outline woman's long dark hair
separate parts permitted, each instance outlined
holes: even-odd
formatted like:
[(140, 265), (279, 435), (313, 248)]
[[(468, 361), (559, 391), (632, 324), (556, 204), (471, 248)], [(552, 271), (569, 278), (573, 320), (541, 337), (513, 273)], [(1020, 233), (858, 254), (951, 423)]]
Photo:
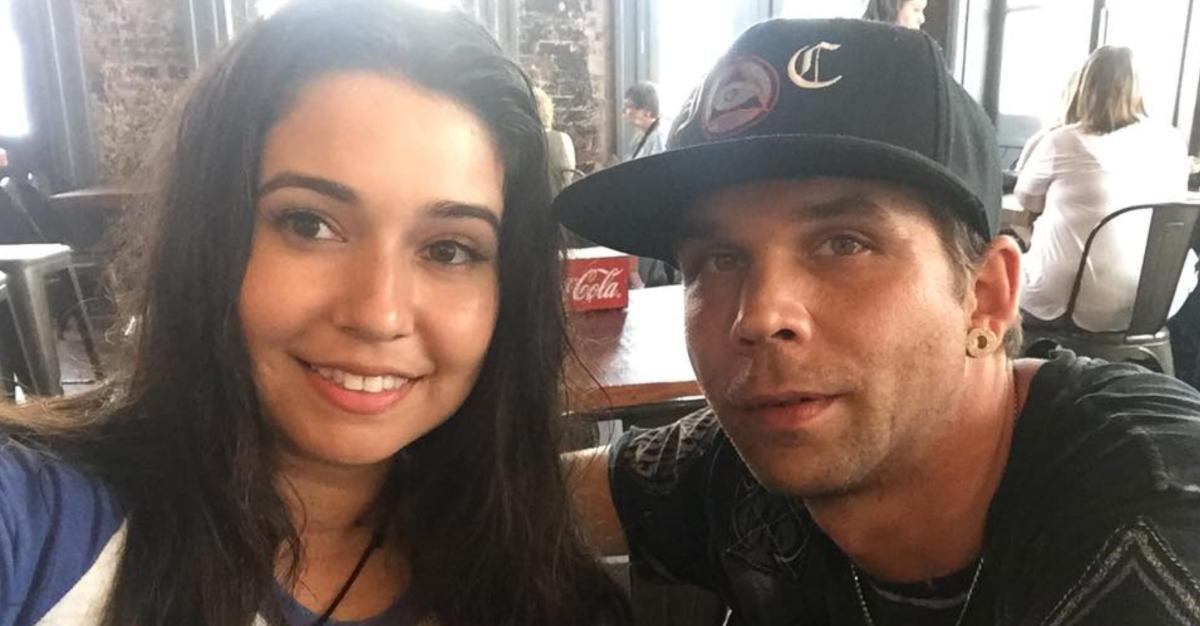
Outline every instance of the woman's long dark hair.
[(128, 367), (103, 388), (41, 412), (26, 410), (3, 420), (10, 435), (94, 470), (113, 486), (126, 509), (128, 537), (105, 622), (112, 626), (249, 624), (257, 611), (269, 609), (279, 554), (297, 556), (300, 543), (276, 488), (272, 431), (259, 411), (237, 313), (238, 294), (249, 255), (260, 155), (266, 134), (305, 84), (334, 71), (368, 71), (401, 77), (468, 107), (491, 130), (505, 166), (505, 209), (500, 231), (500, 304), (495, 331), (477, 383), (461, 408), (447, 422), (396, 455), (393, 497), (384, 502), (410, 555), (413, 579), (407, 596), (447, 626), (608, 624), (627, 621), (627, 608), (616, 586), (598, 566), (576, 532), (557, 455), (558, 388), (564, 345), (557, 226), (549, 212), (544, 140), (527, 79), (480, 26), (459, 13), (425, 10), (391, 0), (299, 0), (255, 25), (194, 83), (165, 144), (159, 193), (128, 229), (126, 274), (136, 282), (126, 319), (137, 319)]

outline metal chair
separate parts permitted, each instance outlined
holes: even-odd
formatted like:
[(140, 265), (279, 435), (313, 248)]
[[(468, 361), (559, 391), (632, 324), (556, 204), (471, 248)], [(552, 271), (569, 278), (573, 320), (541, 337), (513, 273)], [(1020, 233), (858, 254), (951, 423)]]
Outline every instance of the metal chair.
[(32, 229), (32, 238), (27, 234), (23, 240), (6, 243), (61, 243), (72, 247), (77, 266), (84, 260), (92, 262), (93, 253), (82, 251), (94, 247), (96, 237), (88, 234), (75, 227), (73, 223), (54, 209), (45, 191), (35, 183), (31, 174), (24, 176), (13, 176), (0, 179), (0, 187)]
[[(1035, 323), (1025, 320), (1024, 329), (1025, 337), (1023, 353), (1029, 356), (1043, 356), (1056, 346), (1070, 349), (1078, 354), (1113, 361), (1129, 361), (1141, 363), (1169, 375), (1174, 375), (1173, 359), (1166, 322), (1200, 212), (1200, 204), (1182, 203), (1168, 203), (1151, 205), (1139, 205), (1119, 210), (1107, 216), (1095, 226), (1086, 240), (1065, 313), (1055, 320)], [(1093, 243), (1101, 230), (1118, 218), (1136, 211), (1152, 211), (1147, 241), (1130, 323), (1125, 330), (1102, 332), (1091, 331), (1078, 327), (1074, 321), (1075, 309)]]
[[(17, 330), (29, 360), (29, 382), (33, 393), (41, 395), (62, 395), (63, 391), (57, 348), (56, 326), (51, 314), (47, 290), (48, 280), (51, 275), (66, 272), (78, 301), (82, 304), (82, 295), (74, 269), (71, 265), (71, 251), (68, 246), (57, 244), (15, 244), (0, 246), (0, 269), (7, 277), (7, 291), (13, 309)], [(81, 306), (79, 313), (85, 346), (94, 365), (98, 367), (98, 358), (91, 340), (95, 335), (89, 315)]]
[[(96, 346), (95, 331), (79, 276), (81, 272), (89, 278), (88, 285), (102, 285), (105, 281), (103, 264), (97, 255), (64, 245), (68, 253), (66, 275), (69, 279), (69, 284), (56, 280), (52, 290), (47, 284), (42, 286), (47, 312), (44, 316), (25, 316), (17, 318), (29, 322), (50, 323), (50, 337), (59, 337), (68, 322), (75, 322), (86, 353), (97, 378), (103, 377), (103, 369)], [(0, 244), (67, 244), (80, 239), (71, 232), (68, 222), (53, 211), (46, 196), (29, 180), (18, 177), (0, 179)], [(42, 362), (53, 353), (55, 365), (50, 371), (41, 366), (32, 368), (39, 372), (57, 371), (56, 351), (36, 349), (36, 342), (30, 341), (30, 354), (33, 361)], [(61, 393), (61, 387), (44, 387), (39, 384), (33, 384), (36, 393)], [(39, 274), (48, 281), (63, 272), (57, 271)], [(37, 333), (31, 328), (24, 328), (25, 335), (30, 337)], [(48, 311), (61, 311), (61, 316), (55, 317)], [(21, 303), (20, 297), (14, 299), (14, 303)], [(38, 254), (46, 253), (43, 248)]]
[(0, 273), (0, 382), (6, 395), (10, 400), (15, 398), (18, 381), (29, 381), (30, 362), (23, 338), (16, 322), (16, 313), (8, 294), (6, 274)]

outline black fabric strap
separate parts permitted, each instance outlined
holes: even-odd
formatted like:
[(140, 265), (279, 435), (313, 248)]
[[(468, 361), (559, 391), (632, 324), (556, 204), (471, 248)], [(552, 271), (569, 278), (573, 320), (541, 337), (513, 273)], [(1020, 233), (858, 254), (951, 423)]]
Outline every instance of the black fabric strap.
[(630, 156), (630, 159), (637, 158), (648, 139), (649, 135), (655, 131), (659, 124), (659, 119), (655, 119), (653, 123), (649, 126), (643, 134), (639, 142)]
[(352, 572), (332, 602), (322, 615), (311, 626), (325, 626), (336, 609), (340, 604), (363, 569), (371, 554), (383, 544), (385, 534), (382, 530), (378, 530), (373, 533), (370, 541)]

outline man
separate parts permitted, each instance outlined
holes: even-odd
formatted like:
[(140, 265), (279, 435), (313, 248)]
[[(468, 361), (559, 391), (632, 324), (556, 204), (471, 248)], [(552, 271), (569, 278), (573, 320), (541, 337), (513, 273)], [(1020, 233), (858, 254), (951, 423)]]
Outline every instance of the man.
[[(628, 160), (659, 154), (666, 149), (666, 130), (660, 116), (657, 90), (654, 84), (649, 82), (639, 82), (626, 89), (625, 97), (624, 116), (627, 121), (638, 130), (631, 141)], [(652, 287), (677, 284), (679, 280), (678, 272), (669, 264), (659, 259), (638, 257), (638, 275), (642, 286)]]
[(629, 87), (624, 94), (624, 117), (637, 131), (631, 140), (627, 160), (658, 154), (665, 150), (666, 129), (662, 128), (657, 90), (654, 84), (649, 82), (639, 82)]
[(611, 447), (570, 455), (579, 508), (599, 548), (613, 554), (628, 549), (641, 571), (710, 588), (726, 601), (734, 625), (1200, 624), (1200, 395), (1178, 381), (1129, 365), (1113, 365), (1061, 353), (1052, 361), (1015, 360), (1019, 253), (1009, 237), (994, 237), (1000, 205), (1000, 171), (992, 127), (982, 111), (945, 71), (937, 44), (923, 34), (875, 22), (778, 20), (754, 26), (736, 41), (677, 118), (665, 154), (606, 170), (565, 189), (556, 206), (565, 224), (598, 243), (677, 263), (684, 275), (686, 335), (691, 361), (711, 407), (660, 430), (632, 430)]

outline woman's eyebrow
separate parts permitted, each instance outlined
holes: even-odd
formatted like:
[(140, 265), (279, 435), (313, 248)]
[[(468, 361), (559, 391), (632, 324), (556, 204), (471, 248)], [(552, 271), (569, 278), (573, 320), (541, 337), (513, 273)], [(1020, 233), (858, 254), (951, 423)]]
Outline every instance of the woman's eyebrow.
[(440, 201), (429, 205), (426, 211), (428, 216), (438, 219), (478, 219), (487, 223), (495, 233), (499, 234), (500, 224), (500, 219), (495, 211), (483, 205), (451, 201)]
[(347, 204), (357, 204), (359, 199), (357, 194), (350, 187), (338, 182), (322, 177), (290, 171), (283, 171), (271, 177), (258, 188), (257, 193), (260, 197), (278, 189), (289, 187), (296, 187), (310, 190)]

